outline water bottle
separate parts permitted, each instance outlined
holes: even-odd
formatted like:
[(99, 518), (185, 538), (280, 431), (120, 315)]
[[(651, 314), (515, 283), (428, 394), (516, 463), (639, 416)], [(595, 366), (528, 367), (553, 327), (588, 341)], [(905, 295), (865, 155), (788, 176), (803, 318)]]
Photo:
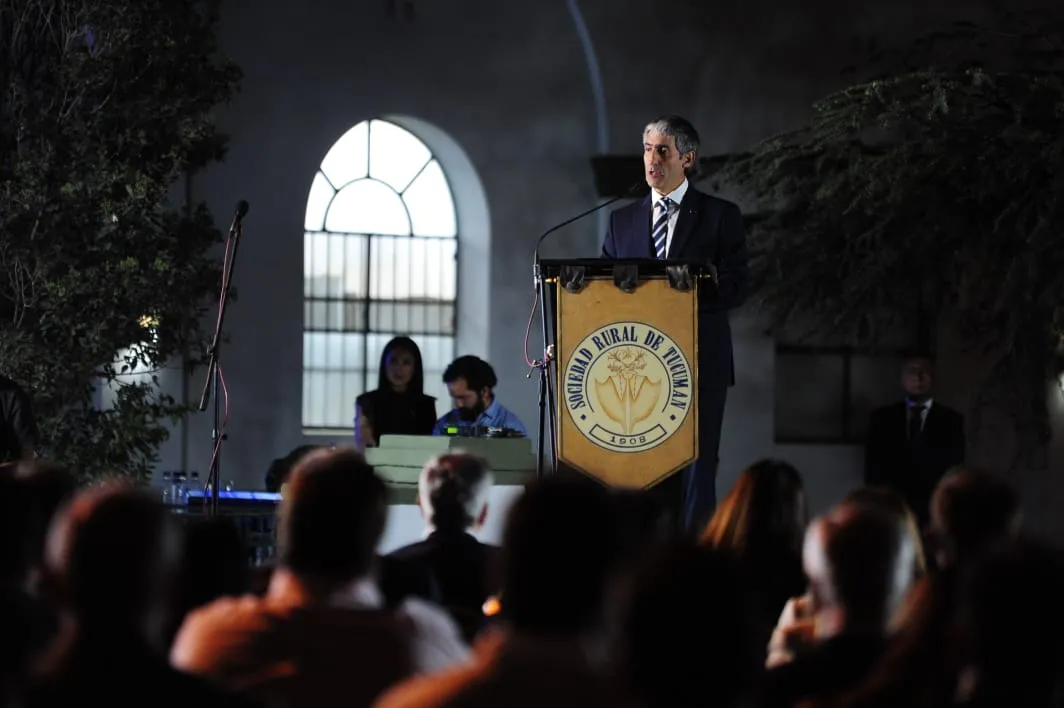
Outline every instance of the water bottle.
[(188, 493), (185, 473), (181, 472), (175, 472), (174, 476), (175, 482), (174, 487), (175, 491), (174, 496), (174, 502), (177, 507), (178, 513), (186, 513), (188, 504)]
[(198, 471), (193, 471), (191, 474), (191, 482), (188, 488), (193, 491), (201, 492), (203, 491), (200, 484), (199, 475)]
[(168, 507), (173, 505), (173, 486), (171, 474), (170, 472), (163, 472), (162, 477), (162, 497), (164, 505)]

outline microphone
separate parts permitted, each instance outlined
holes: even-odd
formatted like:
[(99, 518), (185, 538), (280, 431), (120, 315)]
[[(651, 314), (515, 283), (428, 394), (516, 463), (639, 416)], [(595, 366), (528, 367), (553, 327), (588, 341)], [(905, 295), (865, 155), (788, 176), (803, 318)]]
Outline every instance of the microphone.
[(237, 233), (240, 229), (243, 219), (247, 214), (249, 210), (249, 203), (245, 200), (240, 200), (236, 206), (234, 215), (229, 232), (232, 234)]
[(534, 254), (534, 278), (535, 282), (539, 281), (540, 249), (545, 240), (549, 235), (570, 224), (609, 206), (621, 200), (635, 196), (637, 192), (646, 187), (645, 181), (641, 180), (632, 185), (621, 194), (610, 199), (560, 223), (547, 230), (538, 238)]

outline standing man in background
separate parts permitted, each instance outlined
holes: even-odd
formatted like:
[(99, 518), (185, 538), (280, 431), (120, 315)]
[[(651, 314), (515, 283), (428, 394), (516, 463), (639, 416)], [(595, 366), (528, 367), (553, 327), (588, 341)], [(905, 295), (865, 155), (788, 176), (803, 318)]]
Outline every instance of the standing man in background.
[[(687, 119), (669, 115), (651, 121), (642, 132), (645, 178), (652, 191), (645, 199), (612, 212), (601, 256), (608, 259), (653, 258), (702, 262), (713, 276), (713, 283), (700, 289), (698, 311), (699, 373), (698, 392), (699, 459), (689, 468), (658, 486), (664, 502), (674, 509), (680, 503), (680, 517), (686, 530), (697, 533), (706, 525), (716, 506), (715, 488), (720, 436), (728, 388), (735, 383), (729, 311), (745, 302), (749, 287), (748, 256), (740, 209), (736, 204), (698, 191), (687, 180), (694, 173), (700, 141), (697, 131)], [(676, 489), (676, 479), (681, 480), (682, 489)]]
[(891, 488), (905, 499), (923, 528), (930, 520), (930, 502), (935, 488), (949, 469), (965, 462), (965, 423), (963, 415), (933, 398), (934, 382), (934, 366), (932, 357), (924, 352), (910, 355), (903, 364), (901, 379), (903, 398), (872, 413), (868, 425), (865, 452), (865, 485)]
[(34, 454), (38, 433), (30, 397), (22, 387), (9, 378), (0, 375), (0, 464), (31, 459)]

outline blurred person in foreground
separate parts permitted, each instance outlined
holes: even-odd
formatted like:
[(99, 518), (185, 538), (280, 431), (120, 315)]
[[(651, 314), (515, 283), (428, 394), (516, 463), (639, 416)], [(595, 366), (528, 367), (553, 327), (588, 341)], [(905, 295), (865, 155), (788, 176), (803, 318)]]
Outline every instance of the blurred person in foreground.
[(437, 670), (467, 659), (468, 650), (452, 620), (440, 608), (410, 597), (393, 610), (387, 607), (373, 575), (376, 548), (383, 532), (388, 511), (387, 487), (360, 453), (352, 447), (317, 451), (303, 458), (292, 472), (285, 499), (281, 503), (278, 536), (280, 560), (264, 597), (222, 599), (189, 614), (171, 649), (171, 660), (176, 667), (211, 679), (251, 697), (282, 706), (324, 707), (368, 704), (384, 689), (413, 672)]
[[(771, 668), (790, 661), (812, 635), (812, 622), (817, 612), (811, 588), (802, 595), (789, 600), (781, 613), (769, 643), (766, 667)], [(925, 577), (928, 569), (922, 536), (916, 518), (902, 497), (892, 489), (862, 487), (851, 492), (843, 500), (842, 504), (861, 505), (878, 510), (895, 519), (903, 528), (914, 548), (913, 567), (914, 582), (918, 582)], [(908, 599), (894, 616), (893, 625), (898, 626), (906, 621), (912, 602)]]
[(909, 533), (896, 517), (870, 506), (858, 504), (843, 504), (810, 524), (804, 547), (804, 564), (810, 583), (815, 611), (810, 627), (811, 632), (792, 661), (769, 670), (764, 681), (762, 700), (764, 706), (790, 706), (797, 702), (825, 700), (842, 695), (865, 680), (882, 656), (893, 634), (893, 619), (907, 597), (912, 585), (915, 549)]
[(732, 555), (737, 560), (755, 614), (759, 644), (765, 647), (780, 614), (789, 599), (803, 593), (807, 586), (802, 567), (802, 544), (808, 518), (803, 483), (799, 472), (790, 464), (777, 460), (765, 459), (757, 462), (744, 470), (714, 514), (702, 536), (701, 544)]
[(504, 533), (500, 624), (479, 638), (471, 662), (435, 675), (417, 678), (393, 688), (375, 705), (379, 708), (433, 708), (445, 706), (505, 706), (512, 708), (550, 705), (554, 708), (622, 705), (607, 675), (606, 630), (610, 591), (622, 561), (623, 531), (613, 496), (597, 485), (551, 477), (530, 484), (511, 510)]
[(100, 703), (115, 706), (243, 706), (249, 704), (198, 679), (174, 670), (166, 662), (166, 632), (173, 603), (172, 594), (180, 571), (183, 534), (161, 502), (139, 490), (117, 484), (93, 488), (82, 493), (56, 519), (48, 536), (44, 584), (58, 604), (61, 619), (59, 635), (41, 660), (25, 702), (26, 708), (61, 708)]

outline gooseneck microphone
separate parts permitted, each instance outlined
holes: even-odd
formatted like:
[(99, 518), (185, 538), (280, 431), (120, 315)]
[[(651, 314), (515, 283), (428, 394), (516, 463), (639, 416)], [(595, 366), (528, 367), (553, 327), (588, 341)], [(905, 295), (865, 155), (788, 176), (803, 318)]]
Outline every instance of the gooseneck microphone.
[[(601, 210), (623, 199), (634, 197), (646, 183), (642, 179), (620, 194), (548, 229), (537, 240), (534, 254), (533, 277), (536, 294), (525, 332), (524, 355), (531, 372), (539, 370), (539, 412), (537, 477), (542, 478), (545, 468), (545, 439), (549, 433), (551, 440), (551, 468), (553, 472), (558, 458), (556, 432), (557, 428), (554, 406), (547, 403), (554, 400), (554, 384), (551, 379), (550, 368), (555, 356), (555, 348), (550, 337), (548, 323), (549, 297), (547, 285), (542, 276), (540, 249), (546, 238), (563, 227)], [(542, 313), (541, 323), (544, 351), (542, 359), (530, 360), (527, 351), (533, 323), (537, 309)]]
[(534, 282), (538, 284), (540, 277), (540, 248), (548, 236), (566, 226), (624, 199), (635, 197), (641, 189), (646, 187), (646, 181), (640, 180), (632, 185), (621, 194), (576, 215), (548, 229), (537, 239), (534, 255)]
[(249, 210), (249, 203), (245, 200), (240, 200), (236, 205), (233, 219), (229, 231), (230, 235), (238, 233), (241, 231), (242, 222)]

